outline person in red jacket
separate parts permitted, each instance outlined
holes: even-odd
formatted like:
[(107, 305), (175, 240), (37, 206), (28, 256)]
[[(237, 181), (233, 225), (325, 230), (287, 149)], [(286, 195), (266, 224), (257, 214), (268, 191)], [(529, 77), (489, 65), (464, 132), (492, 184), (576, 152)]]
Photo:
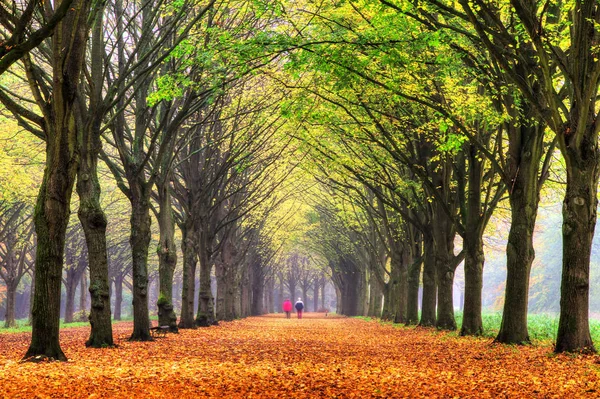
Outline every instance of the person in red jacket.
[(286, 314), (286, 318), (288, 318), (288, 320), (291, 316), (292, 306), (290, 299), (286, 299), (283, 303), (283, 310)]

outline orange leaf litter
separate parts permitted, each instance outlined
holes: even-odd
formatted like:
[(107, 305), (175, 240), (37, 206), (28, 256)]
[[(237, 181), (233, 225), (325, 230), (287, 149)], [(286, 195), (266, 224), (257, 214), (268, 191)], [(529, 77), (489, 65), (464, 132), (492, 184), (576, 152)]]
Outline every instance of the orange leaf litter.
[(119, 323), (113, 326), (118, 348), (86, 349), (83, 344), (89, 333), (88, 328), (69, 328), (61, 331), (61, 343), (69, 362), (19, 363), (29, 344), (30, 334), (0, 334), (0, 397), (7, 398), (206, 398), (393, 398), (397, 397), (424, 398), (493, 398), (516, 397), (551, 398), (600, 397), (598, 356), (552, 355), (552, 347), (517, 347), (492, 344), (489, 339), (460, 338), (430, 329), (395, 327), (377, 322), (357, 319), (326, 317), (320, 314), (306, 314), (304, 319), (286, 319), (280, 315), (248, 318), (205, 329), (187, 330), (147, 343), (127, 342), (132, 323)]

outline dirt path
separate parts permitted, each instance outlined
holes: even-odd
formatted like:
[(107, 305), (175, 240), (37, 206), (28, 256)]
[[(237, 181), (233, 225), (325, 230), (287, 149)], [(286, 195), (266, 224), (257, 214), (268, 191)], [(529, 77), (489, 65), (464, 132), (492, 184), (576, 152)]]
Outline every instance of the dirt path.
[(490, 344), (490, 340), (459, 338), (432, 330), (400, 328), (371, 321), (308, 314), (303, 320), (285, 319), (278, 315), (250, 318), (207, 329), (188, 331), (149, 343), (131, 343), (126, 341), (131, 329), (131, 323), (119, 323), (114, 327), (119, 348), (92, 350), (82, 346), (88, 334), (87, 327), (62, 330), (61, 341), (69, 362), (40, 364), (18, 363), (29, 342), (29, 334), (0, 334), (0, 397), (13, 398), (51, 397), (98, 398), (118, 397), (157, 398), (296, 398), (445, 397), (497, 398), (502, 397), (600, 397), (599, 357), (553, 356), (550, 347), (513, 347)]

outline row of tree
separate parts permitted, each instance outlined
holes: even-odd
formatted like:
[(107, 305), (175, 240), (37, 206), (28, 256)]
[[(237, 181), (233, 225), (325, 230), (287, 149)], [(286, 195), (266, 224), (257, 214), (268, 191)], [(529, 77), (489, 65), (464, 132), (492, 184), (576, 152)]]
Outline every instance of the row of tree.
[[(122, 284), (131, 278), (134, 326), (131, 340), (150, 340), (148, 257), (152, 234), (152, 214), (158, 222), (158, 322), (174, 331), (263, 311), (264, 286), (281, 246), (272, 240), (282, 226), (267, 224), (267, 216), (274, 214), (284, 199), (275, 192), (294, 168), (282, 164), (281, 157), (292, 141), (281, 134), (283, 122), (277, 105), (286, 93), (255, 72), (273, 58), (247, 40), (274, 20), (271, 8), (256, 8), (244, 2), (190, 1), (107, 1), (73, 0), (65, 17), (56, 24), (52, 37), (23, 55), (22, 62), (12, 69), (12, 82), (1, 87), (0, 101), (23, 128), (45, 143), (45, 170), (33, 215), (36, 233), (34, 286), (32, 317), (32, 342), (24, 358), (66, 359), (59, 345), (60, 302), (63, 267), (74, 255), (83, 261), (65, 272), (67, 298), (71, 297), (77, 277), (89, 265), (90, 318), (91, 332), (87, 345), (94, 347), (113, 346), (110, 303), (109, 256), (115, 256), (131, 260), (116, 263), (132, 266), (111, 274), (115, 284), (117, 303), (122, 297)], [(100, 180), (104, 185), (113, 180), (128, 202), (130, 226), (127, 233), (121, 226), (107, 233), (108, 221), (104, 211)], [(178, 323), (173, 304), (173, 278), (177, 262), (176, 232), (181, 231), (182, 285), (181, 316)], [(86, 245), (82, 245), (78, 228), (71, 236), (68, 229), (72, 190), (78, 193), (78, 216)], [(35, 21), (52, 21), (66, 1), (33, 8)], [(129, 235), (129, 245), (122, 239), (112, 243), (106, 238), (119, 232)], [(217, 301), (211, 293), (211, 269), (215, 268)], [(101, 160), (110, 176), (100, 175)], [(15, 9), (16, 17), (25, 16), (26, 9)], [(198, 310), (194, 314), (194, 297), (198, 297)], [(199, 274), (198, 293), (194, 281)]]
[[(499, 203), (507, 199), (511, 221), (506, 252), (507, 275), (502, 324), (496, 341), (508, 343), (529, 342), (527, 315), (531, 265), (534, 258), (533, 234), (542, 187), (552, 169), (565, 182), (563, 208), (563, 262), (557, 351), (594, 351), (588, 321), (590, 255), (596, 220), (599, 153), (598, 149), (597, 94), (600, 72), (597, 54), (599, 4), (591, 1), (565, 3), (561, 1), (451, 2), (429, 0), (421, 2), (369, 0), (358, 2), (339, 2), (287, 9), (295, 23), (279, 42), (295, 49), (286, 68), (295, 72), (285, 85), (295, 88), (299, 98), (285, 109), (302, 127), (296, 137), (312, 155), (309, 167), (336, 200), (328, 204), (319, 196), (315, 219), (318, 249), (328, 260), (348, 314), (364, 313), (366, 304), (377, 303), (382, 292), (385, 298), (384, 314), (399, 322), (417, 322), (417, 286), (422, 278), (423, 292), (420, 324), (454, 330), (453, 281), (456, 268), (464, 259), (465, 291), (462, 334), (482, 334), (481, 301), (484, 260), (483, 233)], [(455, 250), (456, 236), (462, 237), (462, 249)]]

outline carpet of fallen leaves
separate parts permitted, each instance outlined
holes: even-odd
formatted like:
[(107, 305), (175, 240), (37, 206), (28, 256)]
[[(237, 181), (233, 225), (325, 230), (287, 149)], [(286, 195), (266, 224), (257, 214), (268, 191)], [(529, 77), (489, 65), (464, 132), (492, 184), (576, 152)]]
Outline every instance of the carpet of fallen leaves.
[(597, 356), (553, 355), (551, 346), (516, 347), (492, 344), (490, 340), (458, 337), (430, 329), (395, 327), (375, 321), (307, 314), (304, 319), (286, 319), (278, 315), (248, 318), (205, 329), (187, 330), (145, 343), (126, 341), (132, 329), (131, 323), (117, 323), (114, 327), (118, 348), (86, 349), (83, 344), (89, 332), (87, 328), (68, 328), (61, 331), (61, 343), (69, 362), (19, 363), (29, 343), (30, 334), (0, 334), (0, 397), (13, 398), (107, 398), (116, 397), (131, 398), (302, 398), (437, 397), (444, 398), (465, 397), (488, 398), (519, 397), (549, 398), (600, 397), (600, 361)]

